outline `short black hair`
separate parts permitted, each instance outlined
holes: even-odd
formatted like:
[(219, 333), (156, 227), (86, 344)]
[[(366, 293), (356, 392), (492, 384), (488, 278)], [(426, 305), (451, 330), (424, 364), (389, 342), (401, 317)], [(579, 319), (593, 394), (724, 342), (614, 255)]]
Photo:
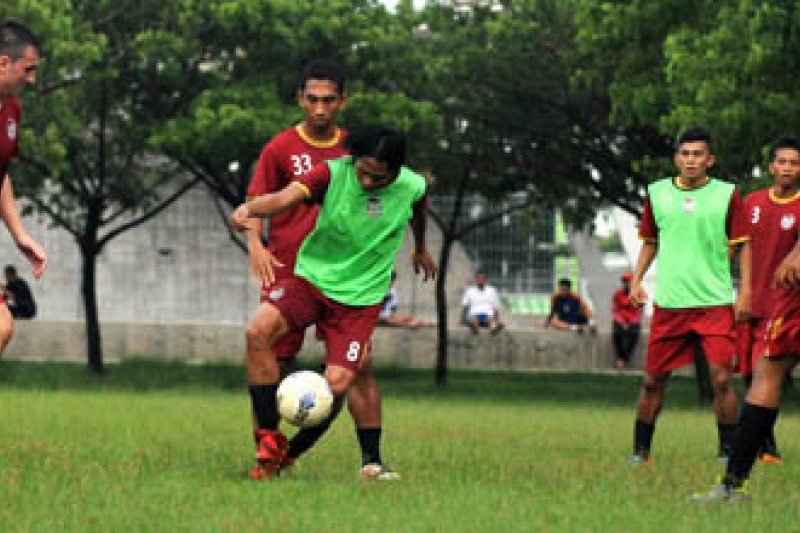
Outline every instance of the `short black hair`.
[(351, 130), (345, 141), (345, 146), (349, 151), (354, 160), (364, 157), (373, 157), (378, 161), (386, 164), (388, 172), (396, 173), (404, 163), (406, 154), (406, 137), (404, 133), (391, 128), (379, 125), (362, 125)]
[(322, 58), (315, 59), (306, 64), (302, 70), (298, 82), (298, 89), (304, 90), (309, 79), (323, 80), (327, 80), (335, 83), (340, 94), (344, 94), (346, 82), (346, 73), (342, 66), (337, 62), (331, 59)]
[(572, 285), (572, 283), (570, 279), (568, 278), (562, 278), (558, 280), (558, 285), (560, 286), (564, 286), (571, 287)]
[(41, 53), (41, 44), (39, 39), (29, 28), (19, 21), (12, 19), (7, 19), (0, 22), (0, 54), (9, 56), (14, 60), (20, 59), (24, 53), (25, 49), (30, 46), (34, 47), (40, 55)]
[(4, 271), (7, 274), (12, 274), (16, 275), (17, 271), (15, 267), (14, 266), (9, 264), (5, 266)]
[(714, 154), (713, 139), (709, 130), (703, 127), (697, 126), (693, 126), (683, 131), (678, 137), (676, 147), (676, 151), (683, 143), (694, 142), (703, 142), (708, 146), (709, 153)]
[(785, 149), (792, 149), (800, 153), (800, 141), (797, 137), (786, 135), (780, 137), (773, 142), (770, 147), (770, 161), (774, 161), (777, 156), (778, 150)]

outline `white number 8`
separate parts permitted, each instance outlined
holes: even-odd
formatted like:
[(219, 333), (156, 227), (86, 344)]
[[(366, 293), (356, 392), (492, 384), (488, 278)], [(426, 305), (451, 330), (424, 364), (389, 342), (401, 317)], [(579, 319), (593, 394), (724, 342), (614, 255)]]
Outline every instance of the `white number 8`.
[(351, 362), (354, 362), (358, 360), (360, 349), (360, 342), (354, 341), (350, 343), (348, 350), (346, 354), (346, 359)]

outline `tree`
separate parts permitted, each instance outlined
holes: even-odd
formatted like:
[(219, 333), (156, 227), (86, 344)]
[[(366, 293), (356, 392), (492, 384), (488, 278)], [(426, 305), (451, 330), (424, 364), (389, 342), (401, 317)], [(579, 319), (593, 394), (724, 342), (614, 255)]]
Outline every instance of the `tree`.
[[(580, 56), (573, 52), (576, 28), (573, 22), (573, 2), (544, 1), (504, 1), (493, 7), (475, 7), (467, 11), (457, 11), (446, 5), (432, 4), (416, 17), (401, 9), (398, 14), (406, 19), (407, 33), (416, 32), (417, 39), (396, 55), (403, 58), (404, 67), (416, 73), (415, 77), (397, 77), (399, 89), (419, 99), (436, 102), (444, 127), (428, 164), (436, 177), (435, 192), (456, 195), (455, 207), (448, 219), (433, 214), (442, 231), (444, 243), (440, 259), (441, 275), (437, 283), (438, 335), (436, 382), (445, 383), (447, 370), (446, 273), (453, 244), (477, 227), (513, 211), (539, 206), (560, 208), (573, 223), (581, 224), (590, 218), (601, 201), (613, 203), (633, 212), (639, 209), (641, 186), (647, 182), (635, 166), (636, 156), (662, 140), (643, 127), (626, 135), (618, 128), (608, 127), (604, 96), (575, 81), (574, 73), (580, 65)], [(463, 197), (468, 194), (478, 194), (503, 207), (478, 220), (462, 222)]]
[[(377, 2), (367, 0), (318, 2), (309, 0), (294, 2), (276, 2), (269, 0), (222, 1), (213, 9), (220, 26), (217, 37), (218, 48), (212, 64), (225, 82), (200, 92), (190, 103), (188, 113), (168, 121), (165, 128), (155, 139), (161, 149), (184, 170), (202, 180), (217, 201), (218, 212), (227, 225), (227, 210), (244, 201), (251, 174), (252, 166), (265, 142), (276, 133), (301, 119), (296, 97), (298, 72), (308, 60), (318, 57), (331, 57), (341, 62), (356, 80), (348, 82), (349, 104), (343, 115), (344, 126), (361, 122), (386, 122), (412, 132), (435, 131), (436, 119), (432, 104), (416, 101), (396, 92), (383, 90), (386, 79), (374, 80), (356, 76), (361, 70), (360, 58), (381, 61), (373, 52), (371, 39), (383, 32), (391, 32), (396, 20)], [(241, 245), (232, 231), (230, 236)]]
[(183, 104), (214, 77), (203, 71), (204, 44), (210, 23), (205, 2), (164, 3), (149, 0), (137, 2), (57, 0), (46, 3), (15, 2), (2, 4), (0, 15), (13, 14), (26, 21), (44, 38), (47, 60), (37, 97), (26, 112), (21, 169), (17, 173), (20, 193), (28, 199), (35, 210), (72, 235), (80, 249), (82, 260), (81, 289), (86, 317), (88, 364), (97, 373), (104, 369), (95, 287), (96, 261), (110, 240), (156, 216), (196, 183), (196, 179), (181, 177), (148, 140), (160, 130), (165, 120), (185, 111)]
[[(737, 0), (690, 2), (683, 0), (664, 2), (599, 3), (586, 0), (580, 2), (576, 17), (579, 29), (577, 41), (587, 67), (580, 73), (582, 80), (599, 91), (606, 88), (610, 97), (609, 123), (622, 128), (645, 125), (670, 138), (691, 125), (700, 124), (708, 126), (714, 134), (718, 159), (717, 173), (728, 179), (743, 182), (752, 178), (755, 168), (762, 167), (767, 145), (777, 135), (794, 130), (800, 111), (792, 78), (800, 45), (798, 34), (800, 15), (794, 2)], [(654, 164), (642, 157), (639, 164), (652, 170), (651, 175), (662, 175), (670, 166), (669, 160)]]

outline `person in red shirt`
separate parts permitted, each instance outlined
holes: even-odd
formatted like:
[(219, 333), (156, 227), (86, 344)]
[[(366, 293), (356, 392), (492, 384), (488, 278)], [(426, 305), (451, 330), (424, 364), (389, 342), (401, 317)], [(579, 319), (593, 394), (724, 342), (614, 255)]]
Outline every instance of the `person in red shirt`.
[[(5, 20), (0, 25), (0, 181), (0, 216), (18, 248), (26, 257), (31, 264), (34, 277), (39, 278), (46, 268), (47, 258), (44, 248), (27, 234), (22, 224), (15, 202), (13, 188), (8, 171), (10, 161), (17, 156), (21, 114), (21, 104), (19, 98), (25, 87), (35, 83), (41, 50), (41, 46), (37, 37), (22, 23), (12, 20)], [(0, 356), (13, 335), (13, 319), (7, 306), (0, 304)]]
[[(315, 165), (329, 159), (335, 159), (348, 154), (344, 144), (346, 133), (336, 122), (338, 112), (345, 107), (347, 100), (345, 89), (346, 77), (343, 69), (335, 61), (316, 59), (306, 65), (299, 79), (298, 102), (305, 116), (302, 122), (277, 134), (264, 147), (255, 168), (248, 191), (248, 200), (279, 191), (311, 170)], [(292, 277), (297, 253), (305, 238), (315, 226), (319, 207), (313, 204), (303, 204), (270, 218), (265, 247), (262, 240), (262, 219), (255, 219), (246, 234), (251, 269), (262, 282), (261, 306), (249, 322), (246, 333), (248, 354), (254, 350), (266, 327), (265, 303), (269, 300), (270, 287), (277, 281)], [(348, 407), (356, 425), (356, 431), (362, 454), (361, 475), (366, 478), (385, 480), (398, 479), (398, 474), (383, 463), (380, 451), (382, 424), (380, 393), (368, 359), (358, 371), (354, 384), (348, 391)], [(293, 331), (278, 340), (274, 347), (283, 377), (296, 369), (296, 357), (303, 345), (304, 331)], [(310, 448), (328, 428), (323, 425), (300, 430), (289, 442), (289, 457), (292, 461)]]
[(640, 337), (643, 307), (635, 305), (630, 301), (630, 285), (633, 275), (630, 271), (621, 276), (621, 287), (614, 292), (612, 299), (612, 314), (613, 326), (612, 337), (616, 354), (615, 367), (620, 370), (624, 369), (629, 365), (631, 357)]
[[(743, 247), (744, 260), (752, 260), (752, 315), (768, 313), (769, 319), (763, 324), (764, 338), (759, 344), (752, 382), (746, 395), (732, 448), (733, 452), (722, 476), (708, 491), (695, 493), (689, 499), (695, 503), (740, 502), (750, 499), (747, 482), (753, 466), (769, 435), (773, 433), (779, 410), (783, 382), (800, 360), (800, 243), (798, 239), (797, 212), (786, 207), (796, 203), (798, 178), (800, 174), (800, 145), (797, 141), (779, 142), (773, 147), (770, 168), (775, 183), (768, 191), (767, 199), (775, 204), (770, 206), (754, 192), (745, 213), (750, 215), (744, 222), (751, 228), (750, 239)], [(766, 275), (763, 268), (772, 268), (776, 260), (778, 265)], [(753, 354), (752, 350), (739, 355), (744, 359)], [(742, 279), (743, 290), (747, 289), (748, 279)], [(780, 198), (791, 200), (783, 204), (775, 201)], [(790, 242), (794, 242), (787, 252), (786, 247)]]
[[(772, 186), (749, 194), (744, 198), (742, 215), (738, 219), (742, 233), (748, 235), (748, 243), (741, 249), (751, 263), (749, 286), (744, 285), (749, 280), (743, 280), (741, 290), (749, 294), (751, 312), (737, 326), (737, 352), (739, 373), (743, 376), (748, 389), (752, 383), (753, 371), (759, 358), (765, 349), (766, 329), (777, 294), (773, 276), (779, 264), (789, 253), (797, 242), (800, 228), (800, 140), (790, 137), (783, 137), (775, 142), (770, 150), (771, 160), (769, 168), (774, 180)], [(774, 435), (770, 432), (760, 452), (761, 458), (768, 463), (776, 463), (781, 461)]]

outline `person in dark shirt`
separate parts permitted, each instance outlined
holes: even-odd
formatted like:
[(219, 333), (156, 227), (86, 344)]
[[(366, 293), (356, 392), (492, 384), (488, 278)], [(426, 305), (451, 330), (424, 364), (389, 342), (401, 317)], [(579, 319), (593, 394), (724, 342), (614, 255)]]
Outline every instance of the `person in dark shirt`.
[(7, 265), (4, 271), (6, 282), (3, 291), (7, 306), (13, 317), (16, 318), (29, 319), (34, 317), (36, 313), (36, 305), (32, 294), (27, 283), (22, 278), (18, 276), (16, 269), (13, 265)]
[(549, 315), (545, 322), (545, 327), (583, 332), (586, 327), (591, 333), (596, 333), (596, 325), (591, 308), (581, 296), (572, 291), (571, 282), (568, 278), (561, 278), (558, 283), (558, 290), (551, 295), (551, 307)]

